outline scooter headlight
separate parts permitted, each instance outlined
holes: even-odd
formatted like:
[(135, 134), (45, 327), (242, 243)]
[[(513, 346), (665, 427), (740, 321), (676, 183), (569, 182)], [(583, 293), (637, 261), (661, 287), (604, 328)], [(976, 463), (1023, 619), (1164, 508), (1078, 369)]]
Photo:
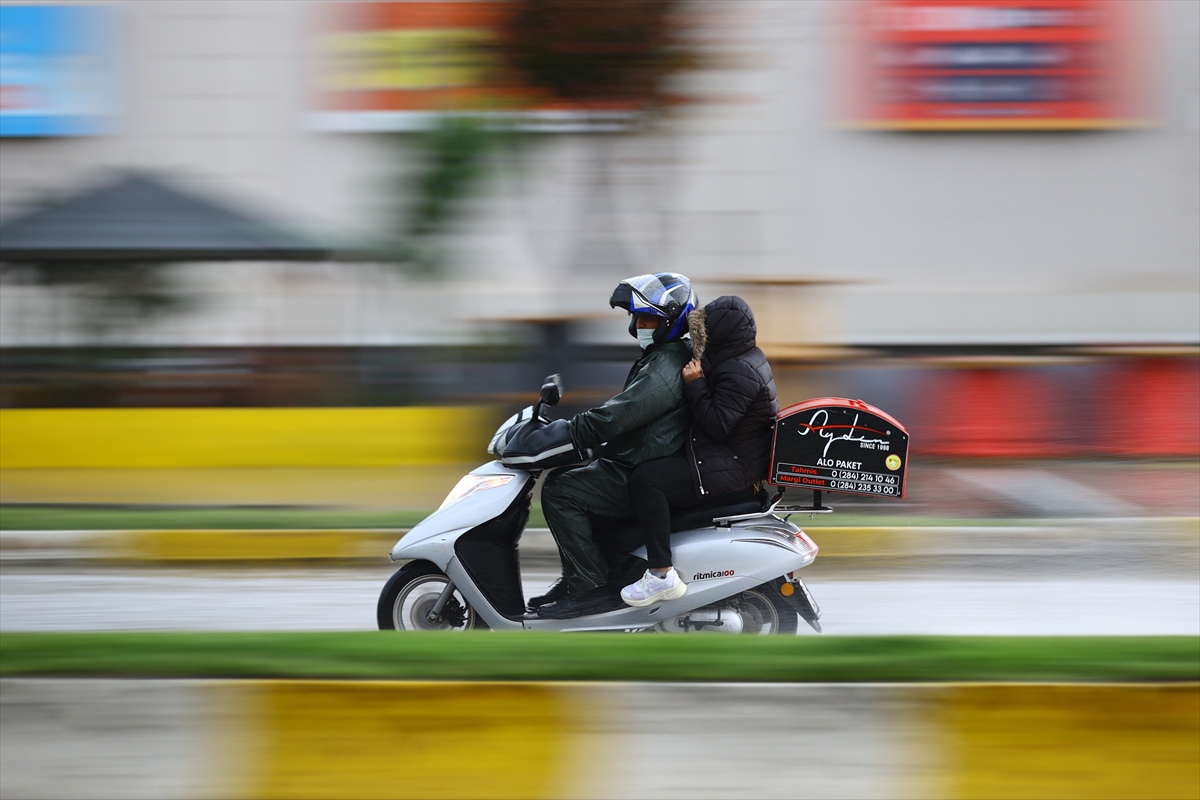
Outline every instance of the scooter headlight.
[(484, 475), (468, 474), (459, 481), (447, 496), (438, 509), (439, 511), (475, 493), (505, 485), (513, 479), (515, 475)]

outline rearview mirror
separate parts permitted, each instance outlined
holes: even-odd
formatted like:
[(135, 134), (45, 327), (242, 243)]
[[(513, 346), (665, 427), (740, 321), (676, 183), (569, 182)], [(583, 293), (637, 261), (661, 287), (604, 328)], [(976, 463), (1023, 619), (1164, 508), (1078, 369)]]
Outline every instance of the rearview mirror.
[(540, 403), (549, 406), (555, 406), (560, 400), (563, 393), (563, 385), (561, 377), (558, 373), (546, 378), (540, 393)]

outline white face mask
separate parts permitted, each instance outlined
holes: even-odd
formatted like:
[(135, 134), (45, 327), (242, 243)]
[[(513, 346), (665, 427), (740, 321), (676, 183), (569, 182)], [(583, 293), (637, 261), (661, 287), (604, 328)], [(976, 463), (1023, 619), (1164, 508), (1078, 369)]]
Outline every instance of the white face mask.
[(638, 342), (642, 349), (645, 350), (654, 343), (653, 338), (655, 333), (655, 329), (637, 329), (636, 331)]

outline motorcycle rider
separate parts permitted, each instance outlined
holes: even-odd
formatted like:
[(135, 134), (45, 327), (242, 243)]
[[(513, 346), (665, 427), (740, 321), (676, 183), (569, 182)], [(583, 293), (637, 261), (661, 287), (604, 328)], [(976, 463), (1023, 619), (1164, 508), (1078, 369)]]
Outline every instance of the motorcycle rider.
[(689, 279), (674, 272), (639, 275), (619, 282), (610, 299), (610, 306), (631, 313), (629, 329), (644, 351), (630, 371), (622, 391), (602, 405), (579, 414), (570, 420), (571, 440), (579, 450), (590, 448), (598, 458), (586, 465), (549, 474), (540, 499), (545, 516), (557, 544), (564, 575), (545, 595), (531, 599), (528, 606), (542, 617), (567, 618), (621, 608), (624, 604), (609, 581), (607, 564), (593, 538), (593, 518), (622, 519), (630, 517), (629, 480), (634, 469), (642, 463), (675, 454), (683, 448), (688, 424), (688, 412), (683, 400), (683, 367), (691, 358), (691, 348), (685, 339), (688, 315), (698, 304)]
[(684, 453), (640, 464), (631, 477), (631, 496), (647, 550), (648, 568), (643, 577), (620, 591), (624, 602), (636, 608), (682, 597), (688, 589), (672, 566), (670, 539), (670, 509), (690, 508), (724, 494), (744, 492), (767, 478), (778, 405), (772, 371), (763, 352), (756, 346), (756, 323), (750, 307), (738, 296), (723, 296), (689, 315), (694, 358), (683, 368), (684, 393), (692, 420)]

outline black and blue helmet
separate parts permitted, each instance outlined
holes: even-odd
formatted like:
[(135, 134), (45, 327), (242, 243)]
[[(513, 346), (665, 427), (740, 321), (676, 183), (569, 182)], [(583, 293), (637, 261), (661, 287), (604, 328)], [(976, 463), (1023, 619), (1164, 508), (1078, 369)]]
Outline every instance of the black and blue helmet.
[[(660, 344), (678, 339), (688, 331), (687, 315), (698, 306), (698, 301), (689, 279), (681, 274), (663, 272), (632, 277), (619, 282), (610, 299), (610, 306), (628, 311), (632, 314), (652, 315), (663, 318), (654, 334), (654, 342)], [(629, 330), (636, 337), (635, 320), (631, 319)]]

